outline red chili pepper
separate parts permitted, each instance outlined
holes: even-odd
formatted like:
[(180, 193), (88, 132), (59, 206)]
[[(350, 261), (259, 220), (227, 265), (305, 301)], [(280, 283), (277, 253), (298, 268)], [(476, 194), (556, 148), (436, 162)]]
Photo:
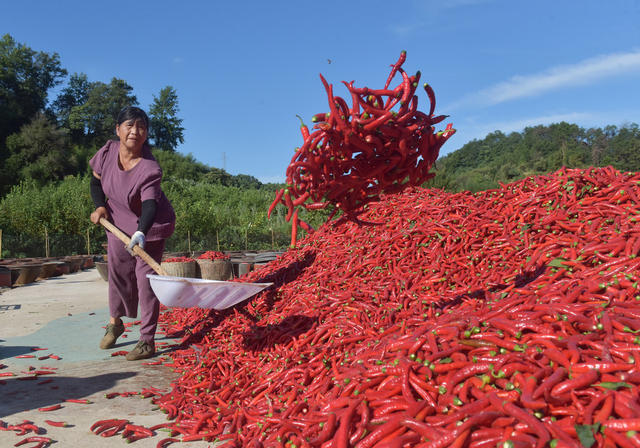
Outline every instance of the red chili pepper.
[(67, 422), (61, 421), (44, 420), (46, 421), (43, 421), (47, 424), (51, 426), (58, 427), (66, 427), (70, 426)]
[(281, 200), (285, 191), (284, 189), (279, 189), (274, 200), (270, 206), (268, 210), (267, 216), (269, 219), (271, 215), (276, 206)]
[(143, 365), (162, 365), (163, 363), (163, 361), (159, 360), (158, 361), (144, 362), (140, 363)]
[(640, 417), (637, 418), (617, 419), (604, 421), (602, 425), (606, 428), (617, 431), (640, 431)]
[(552, 396), (558, 396), (563, 395), (571, 391), (582, 387), (589, 386), (597, 381), (599, 377), (599, 373), (594, 370), (590, 370), (572, 379), (567, 380), (558, 384), (552, 388), (551, 393)]
[[(435, 98), (435, 94), (432, 88), (428, 83), (424, 83), (423, 85), (424, 89), (428, 96), (430, 103), (430, 109), (428, 115), (430, 118), (433, 114), (435, 109), (436, 102)], [(434, 123), (432, 122), (432, 124), (436, 124)]]
[(392, 67), (392, 69), (388, 77), (384, 87), (386, 89), (388, 88), (392, 80), (399, 68), (403, 65), (406, 60), (406, 56), (407, 54), (405, 50), (403, 50), (400, 55), (399, 59), (398, 60)]
[(297, 207), (293, 213), (291, 240), (290, 247), (295, 249), (297, 239), (298, 219), (298, 210)]
[(289, 191), (285, 190), (284, 196), (284, 200), (288, 211), (287, 212), (285, 219), (287, 222), (290, 221), (294, 211), (293, 203)]
[(301, 125), (300, 127), (303, 138), (305, 139), (309, 137), (309, 131), (307, 127), (304, 123), (303, 119), (298, 115), (296, 115), (299, 119), (301, 123)]
[(38, 408), (39, 411), (44, 412), (54, 411), (62, 408), (63, 407), (61, 404), (57, 404), (51, 406)]
[(44, 448), (50, 445), (53, 441), (53, 439), (47, 437), (37, 436), (32, 436), (24, 439), (13, 445), (16, 446), (20, 446), (28, 443), (32, 443), (37, 442), (37, 444), (32, 448)]
[(103, 437), (110, 437), (114, 436), (122, 431), (129, 422), (128, 420), (124, 419), (110, 419), (106, 420), (101, 420), (94, 423), (90, 428), (92, 432)]

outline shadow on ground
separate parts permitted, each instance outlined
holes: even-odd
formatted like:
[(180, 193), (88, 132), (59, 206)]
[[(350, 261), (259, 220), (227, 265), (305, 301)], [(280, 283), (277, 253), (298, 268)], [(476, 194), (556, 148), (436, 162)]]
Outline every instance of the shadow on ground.
[[(4, 359), (13, 358), (17, 356), (24, 355), (32, 355), (37, 356), (32, 349), (36, 348), (32, 346), (0, 346), (0, 360)], [(0, 340), (1, 343), (5, 341)]]
[[(46, 375), (39, 376), (31, 375), (3, 379), (4, 384), (0, 386), (0, 391), (2, 398), (0, 405), (0, 418), (22, 412), (46, 407), (58, 404), (65, 406), (79, 406), (75, 403), (64, 403), (69, 399), (82, 399), (98, 392), (111, 389), (120, 381), (137, 375), (138, 372), (116, 372), (80, 378), (74, 377), (52, 375), (50, 378)], [(55, 379), (55, 381), (48, 382), (47, 379)]]

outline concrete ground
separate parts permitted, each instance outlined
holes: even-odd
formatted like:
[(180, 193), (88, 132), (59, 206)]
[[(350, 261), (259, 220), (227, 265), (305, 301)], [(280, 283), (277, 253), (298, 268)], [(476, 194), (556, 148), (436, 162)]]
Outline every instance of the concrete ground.
[[(139, 339), (138, 326), (131, 325), (112, 350), (100, 350), (98, 344), (104, 333), (103, 327), (108, 320), (107, 285), (94, 268), (10, 289), (0, 289), (0, 447), (9, 447), (34, 433), (18, 436), (15, 431), (1, 430), (6, 425), (16, 425), (28, 419), (41, 429), (41, 434), (54, 440), (52, 447), (105, 447), (130, 446), (122, 436), (102, 437), (93, 434), (89, 429), (94, 422), (110, 418), (128, 419), (131, 423), (149, 427), (167, 421), (165, 415), (151, 403), (151, 399), (134, 395), (107, 399), (104, 395), (113, 392), (137, 392), (152, 387), (168, 391), (175, 375), (169, 366), (144, 364), (168, 358), (167, 353), (175, 342), (157, 334), (157, 353), (154, 358), (142, 361), (126, 361), (123, 356), (110, 356), (114, 352), (131, 350)], [(155, 447), (157, 442), (169, 436), (166, 432), (158, 431), (154, 437), (135, 441), (133, 447)], [(198, 448), (214, 445), (204, 442), (190, 442), (170, 445)], [(62, 421), (69, 423), (68, 427), (55, 427), (47, 425), (44, 420)], [(88, 399), (90, 404), (66, 402), (70, 399)], [(37, 410), (58, 404), (63, 407), (52, 411)], [(125, 324), (134, 320), (124, 318)]]

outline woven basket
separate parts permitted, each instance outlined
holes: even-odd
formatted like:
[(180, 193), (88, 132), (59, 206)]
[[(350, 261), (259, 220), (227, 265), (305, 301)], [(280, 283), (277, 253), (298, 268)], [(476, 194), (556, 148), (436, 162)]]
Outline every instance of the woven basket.
[(162, 262), (161, 266), (169, 276), (180, 277), (196, 278), (197, 265), (196, 261), (189, 261), (185, 262)]
[(231, 279), (233, 274), (231, 259), (217, 259), (213, 260), (207, 259), (198, 259), (196, 260), (198, 267), (198, 276), (203, 279), (225, 281)]

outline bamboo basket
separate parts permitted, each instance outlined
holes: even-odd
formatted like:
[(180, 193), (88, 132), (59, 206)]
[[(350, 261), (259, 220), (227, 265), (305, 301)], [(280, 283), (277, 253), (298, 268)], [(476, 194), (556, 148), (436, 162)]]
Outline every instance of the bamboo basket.
[(196, 259), (197, 265), (198, 267), (197, 274), (201, 279), (224, 281), (231, 279), (233, 276), (232, 264), (230, 259), (217, 259), (213, 260), (207, 259)]
[(183, 277), (196, 278), (197, 264), (195, 260), (194, 261), (176, 262), (162, 262), (160, 267), (166, 271), (167, 275), (177, 277)]

